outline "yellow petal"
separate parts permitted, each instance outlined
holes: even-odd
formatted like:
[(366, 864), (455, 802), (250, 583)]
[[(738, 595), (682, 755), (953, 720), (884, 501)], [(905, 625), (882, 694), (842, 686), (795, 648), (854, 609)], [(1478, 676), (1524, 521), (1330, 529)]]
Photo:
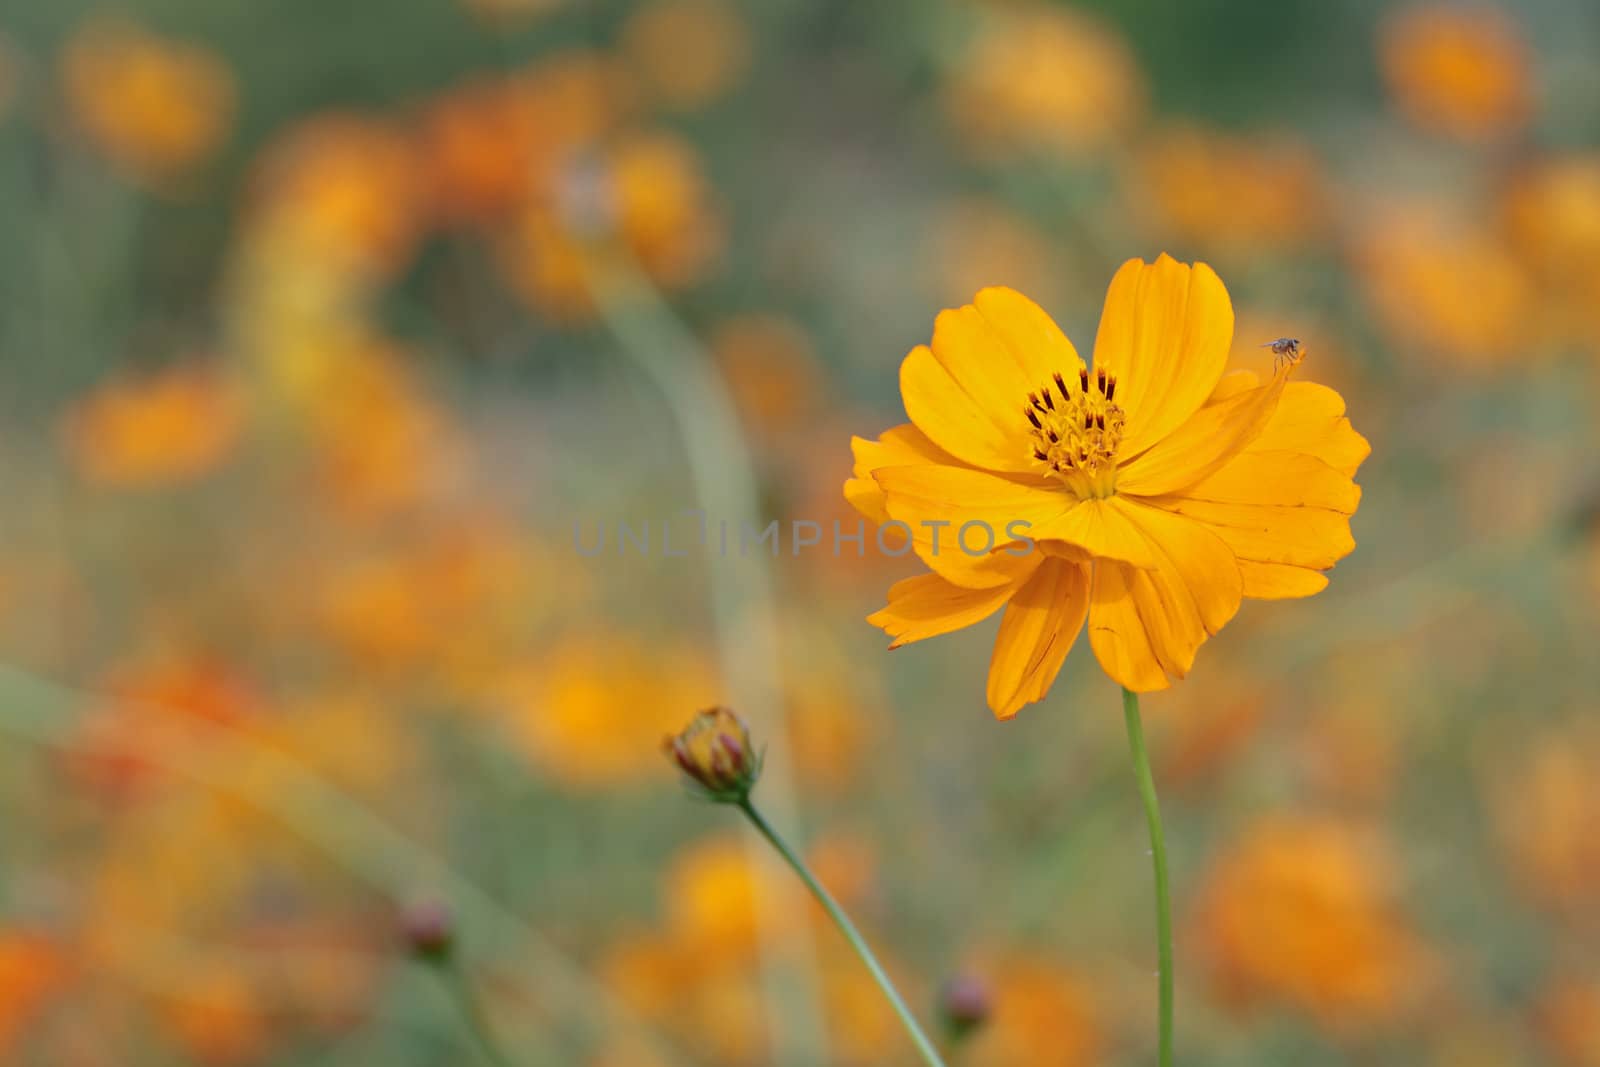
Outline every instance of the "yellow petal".
[[(1128, 503), (1128, 515), (1157, 550), (1157, 566), (1146, 574), (1164, 599), (1182, 600), (1181, 593), (1191, 600), (1203, 635), (1215, 635), (1237, 612), (1242, 598), (1242, 588), (1235, 556), (1223, 539), (1203, 524), (1157, 508)], [(1181, 604), (1175, 609), (1186, 615), (1189, 609)]]
[(890, 648), (897, 648), (908, 643), (943, 634), (975, 624), (990, 616), (1011, 598), (1016, 589), (1015, 583), (988, 589), (969, 589), (955, 585), (935, 574), (923, 574), (896, 582), (889, 590), (887, 606), (867, 617), (869, 622), (883, 630), (893, 638)]
[(1163, 253), (1153, 265), (1131, 259), (1115, 274), (1107, 294), (1094, 351), (1094, 366), (1116, 377), (1115, 401), (1128, 413), (1122, 446), (1125, 454), (1135, 454), (1162, 440), (1202, 407), (1223, 374), (1232, 338), (1234, 315), (1227, 291), (1212, 269), (1202, 263), (1191, 268)]
[(1321, 572), (1287, 565), (1240, 560), (1239, 567), (1243, 582), (1244, 596), (1255, 599), (1285, 599), (1305, 597), (1316, 594), (1328, 585), (1328, 577)]
[(844, 491), (845, 498), (871, 521), (881, 524), (889, 519), (883, 507), (883, 491), (871, 474), (876, 468), (928, 462), (959, 466), (960, 462), (937, 446), (912, 424), (907, 423), (887, 430), (875, 442), (854, 436), (851, 443), (855, 461), (852, 478), (845, 482)]
[(1082, 500), (1054, 520), (1039, 524), (1030, 533), (1037, 540), (1066, 542), (1092, 557), (1116, 560), (1145, 570), (1157, 566), (1157, 557), (1136, 523), (1132, 520), (1129, 502), (1116, 497)]
[(1370, 445), (1351, 425), (1345, 416), (1345, 402), (1337, 392), (1325, 386), (1308, 382), (1290, 382), (1285, 388), (1276, 409), (1259, 436), (1248, 447), (1248, 451), (1286, 451), (1314, 455), (1345, 475), (1351, 476), (1370, 453)]
[[(1051, 488), (1042, 478), (1026, 482), (966, 468), (926, 464), (881, 468), (873, 473), (886, 495), (885, 507), (890, 517), (911, 527), (919, 556), (934, 570), (960, 585), (991, 586), (1003, 581), (988, 572), (1008, 565), (995, 558), (1010, 556), (1011, 550), (998, 547), (1017, 542), (1020, 536), (1032, 537), (1034, 528), (1045, 526), (1077, 502), (1061, 488)], [(971, 554), (986, 545), (991, 532), (998, 551), (985, 556)]]
[(1293, 365), (1286, 362), (1270, 382), (1201, 408), (1173, 432), (1145, 452), (1119, 462), (1117, 489), (1120, 494), (1151, 496), (1175, 493), (1211, 474), (1252, 443), (1261, 434), (1274, 413)]
[(987, 698), (990, 708), (999, 719), (1010, 719), (1025, 705), (1042, 699), (1054, 681), (1083, 624), (1088, 608), (1088, 566), (1059, 559), (1046, 559), (1028, 583), (1012, 597), (997, 635), (988, 675)]
[(1239, 370), (1225, 374), (1218, 382), (1207, 401), (1207, 404), (1216, 403), (1259, 386), (1261, 381), (1255, 372), (1247, 370)]
[(1265, 505), (1321, 508), (1347, 515), (1355, 513), (1361, 497), (1360, 488), (1348, 476), (1314, 456), (1291, 452), (1257, 451), (1252, 449), (1239, 454), (1213, 474), (1176, 494), (1184, 498)]
[(942, 311), (936, 319), (931, 347), (919, 346), (908, 355), (901, 368), (901, 396), (911, 421), (944, 450), (975, 466), (997, 471), (1024, 472), (1036, 469), (1029, 425), (1024, 415), (1028, 393), (1048, 385), (1054, 372), (1075, 378), (1082, 363), (1070, 343), (1042, 309), (1022, 295), (1006, 288), (981, 290), (973, 305)]
[(1349, 516), (1336, 511), (1309, 507), (1229, 503), (1172, 497), (1164, 506), (1177, 513), (1204, 523), (1226, 543), (1238, 559), (1262, 563), (1276, 563), (1321, 570), (1331, 567), (1355, 548), (1355, 543), (1349, 531)]
[(1170, 684), (1153, 651), (1129, 588), (1129, 581), (1138, 571), (1125, 565), (1101, 560), (1093, 568), (1088, 627), (1091, 646), (1103, 670), (1118, 684), (1135, 692), (1148, 692), (1167, 688)]

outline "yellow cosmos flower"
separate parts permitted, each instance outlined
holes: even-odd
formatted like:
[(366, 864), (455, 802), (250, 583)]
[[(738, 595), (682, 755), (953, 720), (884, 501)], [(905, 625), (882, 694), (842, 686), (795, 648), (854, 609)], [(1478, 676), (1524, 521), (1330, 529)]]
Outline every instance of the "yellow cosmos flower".
[(1127, 261), (1111, 281), (1090, 367), (1043, 309), (1012, 289), (985, 288), (968, 307), (944, 311), (936, 319), (932, 345), (915, 347), (901, 366), (901, 392), (910, 421), (873, 440), (854, 439), (855, 468), (844, 494), (867, 517), (908, 527), (914, 549), (932, 571), (894, 584), (886, 607), (868, 618), (902, 644), (967, 627), (1005, 608), (990, 667), (987, 703), (1001, 719), (1044, 697), (1086, 620), (1094, 655), (1113, 680), (1135, 692), (1158, 690), (1189, 673), (1199, 646), (1233, 617), (1243, 597), (1270, 599), (1309, 596), (1326, 586), (1324, 572), (1354, 548), (1348, 524), (1361, 496), (1352, 476), (1370, 448), (1345, 417), (1342, 397), (1323, 386), (1289, 381), (1304, 356), (1281, 359), (1269, 381), (1247, 372), (1224, 375), (1233, 329), (1233, 308), (1222, 282), (1206, 264), (1184, 265), (1163, 254), (1155, 263)]

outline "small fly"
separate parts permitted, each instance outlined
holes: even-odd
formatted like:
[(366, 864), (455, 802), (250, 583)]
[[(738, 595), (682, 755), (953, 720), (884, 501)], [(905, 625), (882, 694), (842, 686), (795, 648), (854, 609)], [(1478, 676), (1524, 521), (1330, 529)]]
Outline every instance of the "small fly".
[(1275, 355), (1274, 370), (1278, 369), (1286, 361), (1293, 362), (1298, 360), (1301, 356), (1301, 343), (1298, 338), (1282, 337), (1263, 344), (1259, 347), (1270, 348)]

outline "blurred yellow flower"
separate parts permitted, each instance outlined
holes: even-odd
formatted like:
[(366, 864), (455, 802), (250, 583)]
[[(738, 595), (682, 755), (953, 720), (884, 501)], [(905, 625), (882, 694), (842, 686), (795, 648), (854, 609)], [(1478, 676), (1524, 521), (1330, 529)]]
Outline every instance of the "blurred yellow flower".
[(1383, 75), (1400, 111), (1422, 129), (1464, 140), (1481, 140), (1521, 128), (1533, 109), (1532, 56), (1520, 30), (1507, 14), (1491, 7), (1448, 4), (1426, 4), (1399, 11), (1383, 22), (1379, 42), (1379, 58)]
[(1151, 215), (1151, 227), (1161, 240), (1190, 243), (1221, 253), (1245, 254), (1299, 245), (1317, 236), (1325, 221), (1327, 193), (1323, 186), (1322, 168), (1309, 146), (1283, 134), (1248, 136), (1224, 134), (1188, 124), (1165, 128), (1141, 146), (1135, 158), (1138, 195), (1136, 204)]
[(214, 53), (200, 46), (169, 41), (121, 19), (95, 17), (76, 29), (63, 54), (64, 89), (73, 117), (99, 150), (130, 177), (152, 184), (163, 183), (204, 160), (222, 143), (232, 120), (235, 89), (230, 71)]
[(511, 670), (500, 685), (498, 701), (512, 736), (533, 763), (558, 782), (574, 788), (606, 788), (651, 780), (651, 775), (668, 773), (660, 753), (660, 741), (682, 725), (683, 709), (703, 706), (712, 692), (710, 668), (691, 650), (667, 645), (652, 645), (623, 634), (602, 633), (570, 637), (543, 652), (536, 664)]
[(1086, 12), (1057, 6), (1020, 4), (990, 7), (980, 12), (983, 22), (971, 47), (958, 63), (946, 99), (953, 120), (979, 151), (999, 155), (1036, 147), (1081, 153), (1106, 147), (1130, 130), (1142, 115), (1146, 94), (1145, 80), (1126, 42), (1114, 28)]
[(1283, 359), (1270, 381), (1225, 372), (1234, 317), (1227, 291), (1207, 265), (1189, 267), (1163, 255), (1154, 265), (1130, 259), (1111, 282), (1096, 342), (1093, 373), (1049, 316), (1020, 293), (1002, 288), (982, 290), (971, 306), (939, 314), (931, 347), (914, 348), (901, 366), (901, 390), (910, 421), (873, 441), (854, 439), (856, 470), (844, 493), (869, 519), (904, 523), (930, 573), (895, 583), (887, 607), (869, 618), (902, 645), (971, 625), (1007, 606), (989, 669), (988, 703), (1001, 719), (1045, 696), (1086, 618), (1094, 654), (1114, 681), (1139, 693), (1163, 688), (1189, 672), (1199, 646), (1235, 615), (1242, 597), (1279, 598), (1313, 595), (1328, 583), (1322, 574), (1355, 547), (1348, 526), (1361, 494), (1351, 477), (1370, 449), (1345, 418), (1343, 399), (1326, 387), (1288, 381), (1304, 356)]
[(173, 367), (149, 376), (108, 382), (82, 399), (68, 412), (63, 424), (63, 436), (68, 455), (79, 474), (93, 484), (116, 488), (155, 488), (191, 481), (213, 471), (230, 456), (243, 430), (246, 408), (243, 392), (220, 370), (198, 364)]
[(1323, 1025), (1339, 1030), (1363, 1028), (1395, 1019), (1407, 1011), (1419, 993), (1428, 965), (1418, 941), (1396, 908), (1391, 863), (1376, 843), (1348, 824), (1320, 818), (1282, 816), (1261, 820), (1214, 860), (1196, 912), (1197, 942), (1223, 999), (1244, 1007), (1268, 999), (1305, 1011)]
[(655, 0), (632, 11), (622, 30), (621, 53), (640, 76), (645, 90), (668, 108), (694, 110), (710, 105), (729, 91), (744, 74), (749, 62), (750, 44), (741, 8), (721, 0)]
[(740, 837), (730, 835), (705, 838), (689, 844), (675, 857), (664, 877), (665, 907), (669, 931), (677, 942), (691, 948), (709, 966), (726, 966), (747, 963), (755, 957), (759, 927), (756, 891), (756, 874), (747, 845)]

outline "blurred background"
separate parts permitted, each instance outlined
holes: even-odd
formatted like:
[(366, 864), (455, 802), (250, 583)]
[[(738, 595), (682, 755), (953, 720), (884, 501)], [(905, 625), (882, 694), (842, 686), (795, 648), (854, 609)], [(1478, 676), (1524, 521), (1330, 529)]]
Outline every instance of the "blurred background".
[[(447, 905), (483, 1009), (516, 1063), (622, 1067), (911, 1064), (913, 1053), (860, 965), (730, 811), (686, 800), (659, 742), (705, 704), (734, 703), (770, 748), (760, 800), (854, 913), (925, 1019), (953, 975), (986, 990), (993, 1017), (952, 1059), (974, 1067), (1132, 1065), (1153, 1061), (1155, 970), (1147, 845), (1112, 685), (1080, 646), (1048, 700), (999, 725), (982, 702), (991, 624), (896, 652), (863, 619), (913, 563), (855, 547), (725, 555), (693, 545), (697, 522), (844, 521), (850, 440), (901, 422), (896, 369), (942, 308), (1004, 283), (1039, 300), (1087, 353), (1109, 276), (1130, 255), (1209, 261), (1232, 291), (1238, 367), (1268, 366), (1263, 340), (1301, 337), (1307, 378), (1336, 387), (1371, 444), (1353, 554), (1314, 600), (1247, 604), (1178, 688), (1144, 701), (1174, 858), (1180, 1062), (1201, 1065), (1600, 1065), (1600, 463), (1600, 9), (1580, 0), (1474, 5), (836, 0), (457, 0), (16, 2), (0, 14), (0, 1062), (24, 1065), (421, 1065), (481, 1063), (448, 992), (407, 956), (397, 915), (418, 902)], [(579, 551), (621, 524), (652, 527), (653, 545)]]

